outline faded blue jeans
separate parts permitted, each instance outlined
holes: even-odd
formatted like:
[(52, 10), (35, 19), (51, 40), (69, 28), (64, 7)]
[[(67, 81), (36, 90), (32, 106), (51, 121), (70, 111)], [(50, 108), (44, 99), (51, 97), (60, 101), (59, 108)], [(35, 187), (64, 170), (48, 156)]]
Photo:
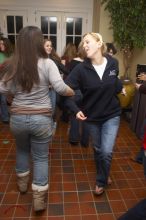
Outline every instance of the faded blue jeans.
[(87, 122), (87, 124), (92, 141), (94, 153), (94, 157), (96, 166), (96, 185), (102, 187), (106, 186), (107, 184), (108, 177), (110, 172), (111, 163), (113, 151), (113, 149), (117, 135), (118, 130), (120, 122), (120, 117), (118, 116), (113, 118), (112, 118), (104, 122), (97, 122), (99, 123), (93, 122)]
[(52, 132), (52, 117), (50, 117), (42, 115), (11, 115), (10, 122), (10, 127), (15, 137), (16, 143), (16, 173), (22, 173), (26, 172), (30, 170), (30, 158), (32, 158), (33, 170), (33, 184), (35, 184), (41, 186), (48, 184), (48, 156), (49, 142), (51, 138)]

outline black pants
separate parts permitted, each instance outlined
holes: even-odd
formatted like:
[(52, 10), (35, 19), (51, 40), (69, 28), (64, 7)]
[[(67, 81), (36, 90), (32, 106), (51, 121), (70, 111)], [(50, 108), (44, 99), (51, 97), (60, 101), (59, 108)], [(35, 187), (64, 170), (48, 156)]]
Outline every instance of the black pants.
[(144, 199), (142, 200), (133, 207), (130, 209), (123, 215), (119, 218), (117, 219), (120, 220), (146, 220), (146, 199)]

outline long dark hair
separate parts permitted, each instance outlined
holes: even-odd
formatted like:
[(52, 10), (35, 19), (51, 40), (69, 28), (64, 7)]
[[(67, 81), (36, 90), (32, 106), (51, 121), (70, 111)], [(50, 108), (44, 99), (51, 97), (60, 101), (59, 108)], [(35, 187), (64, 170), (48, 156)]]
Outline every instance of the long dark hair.
[(60, 63), (61, 63), (61, 58), (60, 58), (52, 44), (52, 42), (50, 38), (45, 38), (44, 40), (44, 44), (49, 41), (51, 44), (52, 49), (50, 55), (49, 53), (49, 58)]
[(1, 37), (0, 40), (1, 41), (3, 42), (5, 49), (4, 51), (0, 51), (0, 52), (4, 53), (7, 57), (10, 57), (12, 55), (13, 51), (13, 47), (9, 39), (4, 37)]
[(43, 44), (43, 36), (41, 31), (38, 27), (32, 26), (27, 26), (20, 30), (17, 40), (15, 48), (14, 54), (11, 59), (8, 60), (3, 67), (1, 71), (4, 73), (6, 73), (4, 78), (6, 83), (7, 82), (12, 79), (15, 81), (15, 84), (21, 86), (22, 90), (23, 91), (30, 92), (34, 84), (38, 85), (40, 81), (39, 77), (37, 63), (38, 65), (38, 59), (41, 58), (47, 58), (48, 56), (46, 52), (45, 51)]

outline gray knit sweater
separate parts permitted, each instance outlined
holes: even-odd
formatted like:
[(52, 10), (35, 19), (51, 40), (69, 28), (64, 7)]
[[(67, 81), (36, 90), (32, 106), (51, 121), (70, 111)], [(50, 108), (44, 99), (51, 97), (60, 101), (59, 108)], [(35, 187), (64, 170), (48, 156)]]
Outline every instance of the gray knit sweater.
[(14, 98), (12, 102), (11, 108), (11, 112), (14, 113), (23, 113), (32, 112), (33, 114), (38, 111), (48, 113), (51, 109), (51, 102), (48, 94), (49, 90), (49, 84), (53, 87), (55, 91), (61, 95), (65, 95), (68, 86), (66, 85), (62, 79), (58, 69), (56, 65), (51, 59), (47, 58), (48, 59), (44, 59), (40, 58), (38, 62), (38, 70), (40, 78), (40, 84), (38, 85), (34, 85), (30, 93), (24, 92), (23, 93), (19, 85), (14, 85), (13, 81), (8, 82), (6, 87), (3, 82), (4, 81), (0, 81), (0, 93), (9, 93), (9, 92), (14, 94)]

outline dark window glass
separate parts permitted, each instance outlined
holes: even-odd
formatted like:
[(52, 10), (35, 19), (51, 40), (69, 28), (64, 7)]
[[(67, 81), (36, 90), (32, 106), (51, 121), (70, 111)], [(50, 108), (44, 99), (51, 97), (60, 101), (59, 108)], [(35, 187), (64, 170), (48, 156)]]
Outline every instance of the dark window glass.
[(7, 16), (7, 27), (8, 33), (15, 33), (14, 28), (14, 16)]
[(23, 17), (21, 16), (16, 16), (15, 20), (16, 18), (16, 33), (18, 33), (23, 26)]
[(75, 37), (75, 42), (74, 42), (76, 46), (77, 48), (78, 46), (81, 41), (81, 37)]
[(44, 37), (44, 39), (48, 39), (49, 38), (48, 35), (43, 35)]
[(66, 39), (66, 45), (69, 43), (73, 43), (73, 37), (67, 36)]
[(82, 18), (75, 18), (75, 35), (81, 35), (82, 31)]
[(12, 44), (13, 45), (15, 45), (15, 35), (8, 35), (8, 38)]
[(57, 40), (56, 36), (50, 36), (50, 38), (52, 42), (52, 44), (56, 51), (57, 47)]
[(66, 34), (68, 35), (72, 35), (73, 33), (73, 23), (74, 19), (72, 18), (67, 18), (66, 21)]
[(50, 24), (50, 34), (56, 34), (57, 32), (57, 18), (55, 17), (51, 17), (49, 18)]
[(41, 29), (43, 33), (44, 34), (48, 34), (48, 17), (44, 16), (41, 16)]

